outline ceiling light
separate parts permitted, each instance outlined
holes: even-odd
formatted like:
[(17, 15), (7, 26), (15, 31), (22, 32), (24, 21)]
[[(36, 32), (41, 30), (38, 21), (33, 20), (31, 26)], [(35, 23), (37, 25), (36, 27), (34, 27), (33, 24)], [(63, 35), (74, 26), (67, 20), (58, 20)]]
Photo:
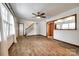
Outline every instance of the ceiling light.
[(37, 16), (36, 18), (38, 18), (38, 19), (42, 17)]

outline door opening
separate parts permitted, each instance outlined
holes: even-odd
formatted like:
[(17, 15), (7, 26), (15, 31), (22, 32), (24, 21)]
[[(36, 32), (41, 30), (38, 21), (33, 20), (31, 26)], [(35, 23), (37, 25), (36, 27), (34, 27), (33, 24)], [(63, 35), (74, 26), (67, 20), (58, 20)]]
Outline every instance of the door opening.
[(47, 37), (49, 38), (53, 38), (54, 34), (54, 21), (50, 21), (52, 22), (47, 22)]
[(24, 24), (23, 23), (19, 23), (19, 33), (18, 31), (19, 35), (19, 36), (23, 36), (24, 34)]

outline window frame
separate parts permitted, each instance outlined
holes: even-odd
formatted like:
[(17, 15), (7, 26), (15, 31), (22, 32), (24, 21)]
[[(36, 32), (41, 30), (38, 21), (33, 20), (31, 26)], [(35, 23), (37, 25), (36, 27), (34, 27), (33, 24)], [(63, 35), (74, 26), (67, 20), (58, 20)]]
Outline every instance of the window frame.
[[(0, 7), (0, 8), (5, 8), (1, 10), (1, 11), (3, 10), (3, 11), (6, 11), (6, 16), (5, 13), (1, 13), (1, 17), (3, 22), (3, 27), (5, 23), (5, 27), (4, 27), (5, 33), (7, 38), (8, 38), (9, 36), (14, 35), (15, 33), (10, 33), (13, 32), (11, 31), (11, 26), (13, 29), (16, 29), (14, 28), (14, 22), (13, 23), (10, 23), (11, 20), (11, 18), (10, 18), (12, 16), (12, 20), (14, 21), (14, 18), (12, 13), (5, 7), (5, 5), (2, 4), (0, 6), (2, 6), (2, 7)], [(5, 19), (2, 17), (5, 16)], [(5, 20), (6, 19), (6, 20)], [(7, 34), (6, 33), (7, 33)]]
[(55, 30), (77, 30), (77, 14), (74, 14), (72, 15), (60, 18), (55, 20), (55, 21), (53, 22), (58, 21), (62, 19), (69, 18), (67, 17), (75, 16), (75, 28), (73, 29), (68, 29), (70, 28), (66, 29), (61, 28), (63, 29), (57, 29), (56, 26), (58, 24), (55, 24)]

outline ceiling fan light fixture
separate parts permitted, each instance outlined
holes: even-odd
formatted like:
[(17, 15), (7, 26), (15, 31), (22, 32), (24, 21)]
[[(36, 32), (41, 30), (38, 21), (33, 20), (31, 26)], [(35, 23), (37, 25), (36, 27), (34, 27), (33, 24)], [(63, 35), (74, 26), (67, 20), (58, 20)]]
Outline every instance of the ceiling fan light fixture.
[(42, 17), (38, 16), (36, 18), (40, 19)]
[(44, 18), (46, 18), (45, 13), (42, 13), (38, 12), (36, 13), (32, 13), (37, 19)]

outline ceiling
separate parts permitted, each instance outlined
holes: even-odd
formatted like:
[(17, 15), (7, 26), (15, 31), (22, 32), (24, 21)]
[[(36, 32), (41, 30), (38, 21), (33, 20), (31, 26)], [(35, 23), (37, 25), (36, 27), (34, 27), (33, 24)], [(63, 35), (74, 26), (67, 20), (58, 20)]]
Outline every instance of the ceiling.
[(68, 10), (79, 6), (79, 3), (11, 3), (11, 5), (14, 11), (16, 16), (19, 18), (27, 20), (38, 21), (42, 19), (32, 18), (35, 16), (33, 15), (31, 14), (34, 13), (35, 13), (40, 11), (41, 13), (44, 12), (45, 12), (45, 13), (47, 17), (46, 19), (50, 18), (56, 15)]

